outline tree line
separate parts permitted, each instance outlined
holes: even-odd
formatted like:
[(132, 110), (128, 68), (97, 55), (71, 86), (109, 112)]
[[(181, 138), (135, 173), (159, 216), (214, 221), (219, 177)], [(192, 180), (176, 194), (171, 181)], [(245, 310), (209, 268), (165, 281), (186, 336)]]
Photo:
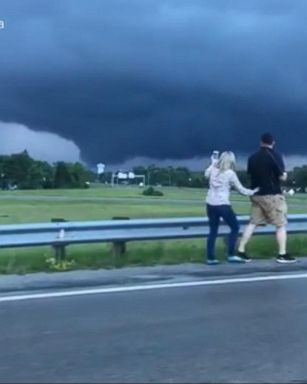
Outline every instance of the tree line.
[[(9, 155), (0, 155), (0, 185), (2, 189), (13, 189), (11, 188), (26, 189), (63, 188), (89, 188), (89, 183), (96, 182), (110, 184), (112, 180), (112, 172), (106, 172), (98, 176), (98, 175), (83, 164), (78, 162), (74, 163), (69, 163), (61, 161), (51, 164), (45, 161), (33, 160), (26, 150), (20, 153)], [(160, 167), (153, 164), (148, 166), (136, 166), (132, 170), (135, 175), (145, 175), (146, 185), (153, 186), (175, 186), (180, 187), (203, 188), (208, 187), (208, 181), (204, 176), (203, 171), (192, 171), (185, 167)], [(307, 188), (307, 165), (294, 168), (289, 174), (285, 187), (304, 192)], [(239, 170), (238, 175), (242, 183), (247, 186), (249, 185), (249, 179), (247, 173), (243, 170)], [(137, 179), (134, 181), (130, 179), (129, 183), (137, 183)]]
[[(154, 165), (147, 166), (149, 167), (139, 166), (133, 168), (133, 172), (137, 175), (145, 175), (146, 184), (150, 186), (156, 186), (158, 185), (165, 186), (189, 187), (194, 188), (208, 188), (208, 181), (204, 176), (204, 171), (192, 171), (185, 167), (174, 167), (170, 166), (166, 167), (161, 167)], [(303, 165), (303, 166), (295, 168), (288, 173), (288, 180), (282, 184), (283, 186), (288, 189), (292, 188), (299, 192), (307, 192), (307, 165)], [(237, 172), (239, 178), (243, 185), (248, 186), (250, 185), (250, 180), (246, 170), (239, 169)], [(104, 175), (105, 180), (107, 180), (106, 175)], [(111, 173), (109, 178), (111, 181)]]
[(79, 162), (73, 163), (59, 162), (52, 164), (45, 161), (40, 161), (32, 159), (26, 150), (20, 153), (9, 155), (0, 155), (0, 165), (1, 189), (35, 189), (58, 188), (84, 188), (88, 187), (88, 182), (93, 181), (95, 176), (89, 169)]

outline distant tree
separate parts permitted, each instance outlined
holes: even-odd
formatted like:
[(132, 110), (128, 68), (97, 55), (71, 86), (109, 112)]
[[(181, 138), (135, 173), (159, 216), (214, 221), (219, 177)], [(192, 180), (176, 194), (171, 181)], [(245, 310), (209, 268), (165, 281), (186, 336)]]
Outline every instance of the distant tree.
[(7, 178), (10, 184), (15, 184), (21, 189), (28, 188), (31, 184), (31, 171), (35, 165), (35, 161), (31, 158), (26, 150), (22, 152), (17, 154), (13, 154), (5, 159), (3, 167), (3, 171)]
[(133, 167), (133, 170), (134, 174), (139, 175), (145, 175), (146, 173), (146, 168), (143, 166), (135, 166), (137, 167)]
[(54, 177), (55, 167), (53, 166), (49, 163), (45, 161), (40, 161), (36, 162), (38, 163), (42, 173), (43, 184), (42, 185), (43, 188), (48, 189), (53, 188), (54, 181)]
[(62, 162), (57, 162), (55, 166), (54, 183), (53, 183), (55, 188), (68, 188), (72, 187), (73, 183), (73, 178), (70, 172), (69, 166), (64, 162), (60, 161)]
[(88, 175), (87, 171), (83, 165), (81, 163), (77, 162), (77, 163), (70, 164), (66, 164), (68, 171), (70, 175), (70, 187), (73, 188), (84, 188), (86, 185), (87, 180), (88, 182)]
[(244, 186), (248, 187), (250, 183), (250, 180), (249, 176), (245, 170), (237, 170), (237, 175), (240, 181)]
[(146, 170), (146, 181), (149, 186), (154, 185), (156, 185), (158, 182), (159, 184), (158, 179), (159, 167), (155, 166), (157, 165), (151, 164), (153, 165), (148, 166)]
[(305, 190), (306, 187), (307, 189), (307, 165), (303, 165), (302, 167), (295, 167), (292, 172), (291, 175), (291, 179), (293, 186), (294, 184), (296, 188), (301, 188), (299, 189)]
[(62, 161), (54, 164), (51, 164), (45, 161), (40, 161), (32, 159), (26, 150), (20, 153), (9, 155), (0, 155), (0, 189), (7, 189), (16, 184), (18, 189), (24, 189), (58, 188), (83, 188), (88, 186), (87, 181), (90, 182), (95, 180), (96, 175), (84, 165), (78, 162), (76, 163), (66, 163)]
[(207, 188), (208, 186), (208, 179), (205, 178), (203, 172), (194, 172), (191, 174), (191, 178), (190, 187), (195, 188)]
[(174, 172), (175, 174), (174, 167), (172, 166), (168, 166), (166, 170), (167, 170), (167, 172), (169, 183), (170, 186), (174, 184)]
[(140, 174), (145, 175), (147, 184), (152, 186), (157, 185), (169, 186), (173, 185), (181, 187), (203, 188), (207, 186), (207, 182), (204, 177), (203, 172), (199, 172), (191, 171), (186, 167), (180, 167), (174, 168), (173, 166), (163, 167), (159, 167), (153, 164), (147, 167), (142, 166), (134, 167), (133, 170), (135, 174)]

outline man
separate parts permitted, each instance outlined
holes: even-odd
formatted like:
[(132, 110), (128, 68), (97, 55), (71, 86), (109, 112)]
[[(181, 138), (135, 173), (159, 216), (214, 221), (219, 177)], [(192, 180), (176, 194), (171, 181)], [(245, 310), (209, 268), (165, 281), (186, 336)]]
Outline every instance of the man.
[(259, 187), (259, 191), (255, 195), (251, 197), (252, 206), (251, 213), (251, 219), (244, 232), (238, 248), (238, 255), (247, 262), (251, 260), (245, 252), (245, 248), (257, 225), (263, 225), (270, 223), (276, 226), (276, 238), (278, 246), (278, 251), (277, 262), (282, 263), (291, 263), (296, 262), (295, 258), (286, 253), (287, 235), (286, 229), (287, 219), (287, 206), (285, 198), (282, 193), (281, 186), (281, 181), (287, 180), (287, 175), (282, 157), (278, 153), (273, 150), (275, 143), (273, 136), (269, 133), (266, 133), (261, 136), (261, 148), (248, 159), (248, 167), (247, 171), (250, 176), (252, 189)]

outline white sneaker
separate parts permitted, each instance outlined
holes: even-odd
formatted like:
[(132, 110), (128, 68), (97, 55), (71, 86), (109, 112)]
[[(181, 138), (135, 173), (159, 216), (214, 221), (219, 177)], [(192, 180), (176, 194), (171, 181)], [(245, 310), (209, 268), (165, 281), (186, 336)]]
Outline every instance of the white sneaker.
[(245, 260), (242, 258), (238, 256), (234, 255), (235, 256), (228, 256), (227, 258), (228, 262), (237, 263), (245, 263)]

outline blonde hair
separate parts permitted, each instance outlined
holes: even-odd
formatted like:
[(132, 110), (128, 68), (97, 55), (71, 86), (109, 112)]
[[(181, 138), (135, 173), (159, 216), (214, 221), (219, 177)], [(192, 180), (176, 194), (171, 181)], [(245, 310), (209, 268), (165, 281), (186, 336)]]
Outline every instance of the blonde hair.
[(230, 151), (226, 151), (221, 154), (219, 159), (216, 165), (218, 169), (222, 172), (226, 171), (230, 169), (235, 170), (236, 163), (236, 159), (234, 153)]

